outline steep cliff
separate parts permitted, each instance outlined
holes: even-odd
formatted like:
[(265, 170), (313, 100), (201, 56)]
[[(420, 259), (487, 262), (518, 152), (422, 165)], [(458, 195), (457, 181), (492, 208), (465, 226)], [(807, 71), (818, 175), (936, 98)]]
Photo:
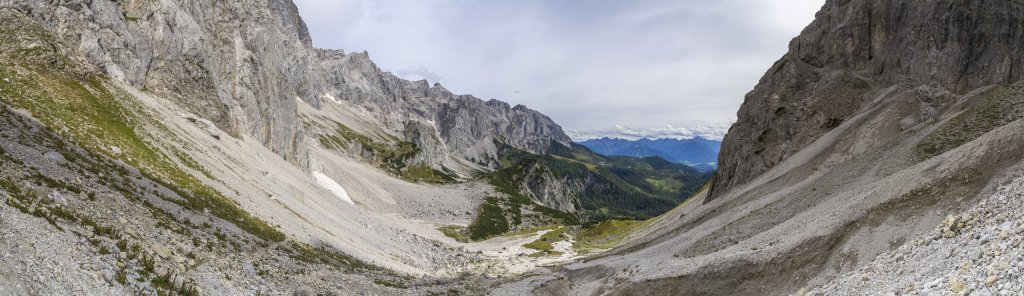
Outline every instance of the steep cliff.
[(1014, 1), (879, 1), (828, 1), (803, 33), (791, 41), (789, 51), (771, 68), (746, 98), (738, 113), (738, 120), (731, 128), (722, 145), (718, 172), (709, 200), (716, 198), (766, 172), (873, 103), (874, 98), (896, 87), (917, 97), (918, 115), (907, 114), (901, 119), (902, 129), (930, 120), (943, 108), (953, 103), (960, 96), (987, 85), (1008, 85), (1021, 79), (1024, 61), (1013, 52), (1024, 43), (1023, 5)]
[[(824, 295), (870, 291), (930, 294), (941, 284), (995, 294), (1021, 286), (1009, 262), (1020, 262), (1023, 217), (1010, 206), (991, 206), (1019, 196), (1024, 163), (1024, 84), (1016, 51), (1024, 42), (1024, 7), (1016, 1), (935, 1), (830, 0), (749, 95), (724, 143), (715, 186), (677, 207), (707, 176), (658, 158), (602, 157), (572, 143), (550, 119), (528, 108), (456, 94), (424, 81), (405, 81), (376, 67), (366, 54), (312, 48), (305, 28), (290, 1), (0, 1), (0, 201), (0, 247), (17, 251), (0, 262), (0, 287), (17, 294), (164, 293), (258, 294), (284, 291), (299, 294), (342, 292), (369, 294), (609, 294), (614, 295), (791, 294), (818, 287)], [(533, 268), (574, 260), (578, 250), (611, 249), (596, 256), (539, 272)], [(588, 229), (582, 218), (655, 218), (641, 222), (609, 221)], [(442, 183), (478, 176), (490, 183), (416, 184), (397, 179)], [(518, 230), (526, 233), (478, 243), (466, 242)], [(918, 270), (888, 268), (916, 258)], [(529, 274), (521, 281), (494, 280), (494, 276)], [(982, 248), (985, 254), (960, 252), (966, 246)]]
[[(288, 291), (298, 294), (343, 291), (368, 294), (481, 293), (499, 276), (522, 274), (538, 266), (575, 259), (570, 242), (564, 240), (540, 254), (523, 248), (534, 239), (507, 232), (520, 231), (534, 237), (554, 228), (567, 235), (580, 234), (584, 223), (622, 217), (644, 218), (658, 215), (685, 198), (709, 177), (685, 166), (654, 159), (602, 158), (574, 144), (550, 118), (524, 107), (452, 93), (435, 83), (403, 80), (376, 67), (366, 54), (314, 48), (291, 1), (0, 1), (0, 176), (0, 245), (27, 255), (0, 263), (0, 294), (16, 286), (15, 294), (78, 294), (111, 289), (109, 293), (249, 294)], [(622, 236), (595, 231), (587, 249), (602, 250)], [(473, 244), (437, 229), (471, 231), (473, 239), (510, 235), (493, 241)]]
[[(446, 181), (494, 170), (499, 164), (498, 143), (533, 153), (545, 153), (553, 143), (569, 144), (569, 140), (549, 118), (524, 107), (453, 94), (438, 85), (402, 80), (377, 68), (365, 54), (313, 48), (291, 1), (0, 1), (0, 175), (0, 244), (19, 255), (0, 263), (0, 294), (120, 294), (195, 293), (226, 294), (351, 291), (370, 294), (412, 294), (453, 289), (428, 282), (438, 278), (453, 278), (464, 273), (502, 275), (541, 264), (522, 260), (517, 254), (494, 252), (509, 245), (465, 245), (443, 236), (433, 225), (468, 223), (476, 206), (494, 189), (476, 181), (453, 184), (414, 184), (394, 177), (426, 182)], [(471, 281), (459, 281), (454, 289), (469, 294), (481, 294)]]
[(1016, 262), (1024, 233), (1011, 231), (1023, 223), (1018, 212), (987, 203), (1017, 195), (1006, 184), (1024, 175), (1024, 85), (1021, 81), (1022, 62), (1016, 49), (1024, 45), (1024, 5), (1017, 1), (928, 1), (828, 0), (809, 27), (790, 43), (790, 51), (771, 67), (754, 90), (749, 93), (723, 143), (713, 188), (696, 196), (704, 203), (685, 203), (639, 229), (606, 256), (566, 266), (555, 274), (508, 285), (494, 294), (519, 289), (542, 295), (577, 294), (630, 295), (643, 290), (652, 295), (791, 295), (818, 288), (813, 295), (854, 295), (866, 293), (933, 294), (942, 292), (1000, 294), (1019, 287), (1019, 276), (998, 262)]
[(318, 109), (337, 100), (365, 110), (363, 116), (375, 118), (379, 124), (362, 131), (385, 133), (416, 144), (423, 156), (409, 162), (423, 162), (433, 168), (443, 170), (448, 166), (463, 174), (482, 169), (452, 164), (466, 161), (491, 169), (496, 168), (494, 140), (537, 153), (544, 153), (552, 141), (568, 144), (570, 140), (548, 117), (522, 106), (513, 107), (498, 101), (483, 101), (471, 96), (456, 95), (437, 85), (431, 87), (424, 81), (407, 81), (378, 69), (364, 53), (346, 54), (340, 51), (313, 49), (309, 34), (293, 2), (285, 0), (248, 1), (176, 1), (96, 0), (92, 1), (0, 1), (0, 7), (12, 8), (27, 15), (82, 52), (89, 62), (111, 78), (174, 100), (188, 111), (211, 121), (229, 134), (257, 139), (274, 152), (298, 165), (306, 165), (305, 146), (301, 143), (309, 137), (299, 117), (297, 99)]

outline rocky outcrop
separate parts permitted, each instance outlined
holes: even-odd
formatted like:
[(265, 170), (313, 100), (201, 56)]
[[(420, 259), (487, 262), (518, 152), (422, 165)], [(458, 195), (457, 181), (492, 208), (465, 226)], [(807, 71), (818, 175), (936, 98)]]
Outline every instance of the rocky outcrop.
[[(837, 295), (874, 293), (933, 294), (942, 292), (996, 294), (1016, 291), (1011, 279), (1018, 278), (1001, 262), (1019, 254), (1012, 244), (1020, 216), (987, 203), (1003, 204), (1013, 197), (1004, 190), (1024, 172), (1024, 119), (1020, 60), (1015, 49), (1024, 43), (1024, 6), (1017, 1), (910, 1), (828, 0), (811, 25), (791, 43), (791, 51), (775, 64), (747, 97), (724, 143), (712, 195), (696, 195), (706, 203), (686, 203), (660, 216), (603, 257), (567, 266), (552, 276), (530, 280), (533, 293), (545, 295), (576, 294), (630, 295), (642, 290), (654, 295), (793, 295)], [(970, 207), (983, 209), (962, 215)]]
[(589, 174), (584, 178), (561, 178), (552, 173), (549, 169), (543, 166), (534, 165), (526, 168), (527, 169), (521, 185), (527, 195), (536, 201), (550, 208), (569, 213), (575, 213), (582, 208), (577, 210), (577, 204), (579, 199), (579, 195), (583, 193), (588, 186), (593, 185), (593, 175)]
[[(312, 48), (310, 36), (294, 4), (287, 0), (214, 1), (187, 0), (173, 1), (104, 0), (77, 1), (0, 0), (0, 7), (15, 9), (42, 24), (67, 43), (77, 47), (90, 63), (113, 79), (170, 98), (192, 113), (209, 120), (230, 135), (256, 138), (279, 155), (297, 164), (303, 164), (306, 133), (297, 113), (296, 98), (318, 108), (329, 102), (328, 98), (352, 103), (367, 110), (385, 124), (378, 129), (393, 135), (417, 134), (420, 146), (435, 150), (425, 152), (432, 166), (439, 167), (449, 154), (494, 168), (494, 140), (533, 152), (544, 152), (552, 141), (568, 144), (569, 138), (546, 116), (521, 106), (512, 108), (498, 101), (483, 101), (471, 96), (454, 95), (438, 85), (431, 87), (424, 81), (407, 81), (378, 69), (365, 54)], [(430, 130), (440, 136), (438, 141), (419, 132), (406, 133), (407, 128), (421, 131)]]
[(257, 4), (250, 1), (98, 1), (0, 1), (0, 7), (9, 7), (26, 14), (78, 49), (90, 62), (110, 77), (137, 88), (149, 90), (172, 99), (193, 113), (210, 120), (232, 135), (254, 137), (283, 157), (295, 160), (301, 153), (298, 141), (301, 137), (300, 127), (296, 122), (294, 97), (312, 97), (317, 84), (322, 84), (317, 74), (308, 70), (314, 59), (306, 54), (311, 45), (308, 35), (294, 5), (287, 1), (272, 1)]
[(425, 80), (417, 81), (404, 80), (380, 69), (371, 61), (365, 52), (348, 54), (338, 51), (320, 50), (321, 62), (329, 84), (324, 96), (318, 96), (316, 104), (331, 104), (333, 97), (366, 110), (374, 119), (383, 123), (382, 129), (386, 132), (403, 135), (404, 139), (423, 147), (427, 162), (436, 166), (443, 163), (447, 156), (454, 156), (485, 167), (498, 168), (496, 141), (534, 153), (546, 153), (553, 142), (568, 145), (571, 141), (561, 128), (545, 115), (521, 105), (512, 107), (507, 103), (495, 100), (485, 101), (470, 95), (455, 95), (436, 82), (432, 87)]
[(959, 96), (983, 86), (1011, 84), (1022, 77), (1024, 63), (1015, 52), (1024, 42), (1024, 4), (1013, 1), (928, 1), (835, 0), (827, 2), (811, 24), (790, 43), (790, 51), (775, 64), (747, 96), (738, 114), (738, 119), (724, 139), (719, 160), (719, 169), (708, 202), (764, 173), (870, 105), (874, 98), (897, 87), (899, 92), (915, 93), (922, 118), (905, 118), (904, 125), (925, 121)]
[[(919, 235), (895, 251), (879, 256), (867, 264), (868, 268), (845, 274), (826, 284), (809, 291), (804, 295), (844, 295), (883, 294), (901, 290), (905, 294), (949, 294), (960, 295), (979, 294), (983, 295), (1012, 294), (1024, 290), (1024, 284), (1019, 279), (1021, 275), (1019, 258), (1024, 257), (1024, 210), (1024, 178), (1018, 178), (1011, 183), (998, 188), (995, 193), (964, 214), (948, 216), (940, 226)], [(957, 272), (948, 272), (954, 268)]]

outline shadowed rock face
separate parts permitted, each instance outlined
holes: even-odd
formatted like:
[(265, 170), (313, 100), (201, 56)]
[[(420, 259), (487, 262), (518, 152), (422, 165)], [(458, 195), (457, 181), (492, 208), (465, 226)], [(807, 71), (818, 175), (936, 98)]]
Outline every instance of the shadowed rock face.
[(405, 139), (419, 144), (428, 163), (437, 167), (452, 155), (494, 168), (495, 139), (531, 152), (544, 153), (553, 141), (567, 144), (571, 141), (554, 122), (544, 115), (521, 106), (513, 107), (498, 101), (486, 102), (471, 96), (454, 95), (438, 85), (431, 87), (424, 81), (413, 82), (401, 79), (376, 67), (365, 53), (346, 54), (341, 51), (312, 48), (310, 35), (291, 0), (208, 1), (202, 0), (158, 1), (121, 0), (69, 1), (0, 1), (0, 6), (18, 10), (40, 23), (80, 51), (90, 63), (115, 80), (171, 98), (191, 112), (210, 120), (230, 135), (256, 138), (273, 151), (296, 164), (304, 163), (305, 154), (302, 142), (308, 138), (297, 114), (297, 99), (319, 108), (330, 101), (328, 95), (366, 110), (386, 126), (375, 128), (388, 133), (412, 138)]
[[(880, 265), (900, 266), (900, 260), (871, 263), (882, 254), (893, 254), (898, 246), (933, 243), (945, 239), (957, 250), (963, 250), (968, 236), (951, 237), (943, 233), (942, 220), (973, 206), (985, 206), (983, 201), (1009, 180), (1019, 178), (1024, 164), (1024, 118), (1019, 48), (1024, 44), (1024, 4), (1018, 1), (905, 1), (829, 0), (814, 20), (791, 44), (790, 51), (777, 62), (748, 95), (735, 124), (725, 138), (712, 195), (693, 197), (706, 200), (704, 204), (686, 203), (660, 216), (602, 257), (570, 265), (528, 287), (538, 295), (632, 295), (639, 291), (652, 295), (793, 295), (805, 288), (826, 287), (822, 295), (865, 294), (863, 287), (879, 287), (872, 282)], [(930, 265), (916, 280), (901, 272), (884, 279), (903, 283), (876, 292), (907, 291), (905, 287), (946, 275), (944, 266), (959, 266), (963, 261), (952, 253), (939, 252), (947, 261)], [(851, 280), (839, 285), (828, 285), (837, 275)], [(991, 286), (991, 294), (1004, 286)]]
[(719, 158), (719, 168), (708, 202), (752, 180), (859, 112), (876, 96), (893, 85), (918, 88), (923, 114), (934, 113), (933, 107), (947, 104), (957, 96), (986, 85), (1008, 85), (1021, 79), (1024, 63), (1016, 52), (1024, 43), (1024, 3), (1013, 1), (929, 1), (829, 0), (816, 16), (816, 20), (790, 43), (790, 51), (777, 62), (746, 97), (735, 123), (724, 140)]

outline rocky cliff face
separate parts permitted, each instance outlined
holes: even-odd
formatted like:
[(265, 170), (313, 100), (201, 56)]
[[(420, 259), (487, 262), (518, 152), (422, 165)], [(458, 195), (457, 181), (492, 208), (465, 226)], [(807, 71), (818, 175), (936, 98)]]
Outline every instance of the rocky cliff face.
[(102, 1), (2, 1), (0, 6), (13, 8), (30, 16), (70, 44), (76, 45), (89, 62), (116, 80), (172, 98), (188, 110), (212, 121), (231, 134), (255, 137), (278, 154), (294, 160), (301, 154), (297, 143), (302, 133), (296, 122), (294, 97), (314, 97), (315, 86), (324, 82), (308, 67), (316, 60), (306, 54), (311, 45), (308, 34), (293, 4), (285, 1), (269, 1), (265, 3), (210, 1)]
[[(1012, 231), (1022, 222), (1017, 214), (986, 203), (1006, 198), (1008, 185), (1024, 173), (1024, 93), (1020, 75), (1023, 65), (1015, 48), (1024, 45), (1024, 6), (1017, 1), (911, 1), (827, 0), (815, 21), (791, 42), (791, 50), (773, 66), (746, 99), (731, 130), (725, 139), (713, 191), (695, 196), (705, 203), (686, 203), (660, 216), (602, 258), (565, 266), (563, 272), (541, 279), (530, 279), (536, 295), (584, 294), (629, 295), (642, 290), (654, 295), (802, 295), (818, 286), (810, 295), (835, 295), (876, 293), (917, 294), (955, 293), (996, 294), (1014, 291), (1017, 274), (987, 262), (1015, 262), (1021, 233)], [(962, 213), (973, 206), (980, 211)]]
[(346, 54), (340, 51), (315, 49), (294, 4), (287, 0), (241, 1), (211, 1), (193, 0), (171, 1), (105, 0), (83, 1), (23, 1), (3, 0), (0, 6), (18, 10), (40, 23), (83, 53), (89, 62), (115, 80), (171, 98), (189, 111), (209, 120), (231, 135), (255, 138), (283, 157), (297, 164), (304, 164), (306, 131), (298, 118), (296, 99), (319, 108), (333, 100), (349, 102), (366, 110), (368, 116), (380, 118), (383, 125), (373, 128), (415, 142), (423, 151), (420, 159), (439, 169), (452, 156), (488, 167), (496, 167), (494, 140), (533, 152), (545, 152), (552, 140), (568, 144), (569, 138), (546, 116), (521, 106), (511, 107), (499, 101), (483, 101), (471, 96), (454, 95), (438, 85), (431, 87), (424, 81), (406, 81), (380, 70), (369, 59), (366, 53)]
[(1024, 4), (1012, 1), (931, 1), (835, 0), (827, 2), (811, 24), (790, 43), (790, 51), (775, 64), (747, 96), (738, 114), (738, 119), (725, 138), (719, 160), (720, 166), (709, 201), (759, 176), (853, 116), (872, 103), (877, 96), (895, 90), (917, 96), (919, 116), (904, 115), (901, 128), (909, 128), (930, 118), (961, 95), (986, 85), (1007, 85), (1021, 79), (1024, 62), (1015, 52), (1024, 42)]
[(427, 147), (424, 160), (432, 164), (441, 164), (449, 154), (488, 168), (498, 168), (496, 141), (535, 153), (546, 153), (553, 141), (567, 145), (572, 141), (549, 117), (520, 105), (513, 107), (506, 103), (495, 100), (485, 101), (469, 95), (455, 95), (436, 82), (432, 87), (425, 81), (407, 81), (381, 70), (371, 61), (366, 53), (352, 53), (347, 55), (336, 50), (330, 55), (322, 55), (323, 70), (328, 76), (329, 86), (314, 104), (331, 104), (331, 97), (348, 102), (368, 111), (369, 116), (383, 123), (383, 131), (397, 134), (421, 147)]
[(521, 186), (526, 194), (533, 199), (550, 208), (569, 213), (577, 213), (577, 200), (587, 187), (594, 185), (593, 175), (587, 175), (583, 178), (575, 178), (561, 177), (554, 174), (547, 167), (534, 165), (535, 166), (524, 167), (524, 176)]

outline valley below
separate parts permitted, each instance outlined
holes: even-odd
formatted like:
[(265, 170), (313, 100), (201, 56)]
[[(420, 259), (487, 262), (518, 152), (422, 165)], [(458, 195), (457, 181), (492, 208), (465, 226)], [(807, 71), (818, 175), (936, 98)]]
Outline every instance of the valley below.
[(1013, 55), (1024, 42), (1024, 9), (1014, 1), (932, 1), (830, 0), (745, 98), (733, 127), (721, 142), (705, 139), (632, 141), (604, 138), (575, 144), (554, 120), (525, 106), (452, 93), (441, 85), (403, 79), (374, 65), (368, 53), (316, 48), (292, 1), (24, 1), (0, 2), (0, 295), (925, 295), (1019, 295), (1024, 288), (1024, 212), (1024, 81), (1024, 63)]

